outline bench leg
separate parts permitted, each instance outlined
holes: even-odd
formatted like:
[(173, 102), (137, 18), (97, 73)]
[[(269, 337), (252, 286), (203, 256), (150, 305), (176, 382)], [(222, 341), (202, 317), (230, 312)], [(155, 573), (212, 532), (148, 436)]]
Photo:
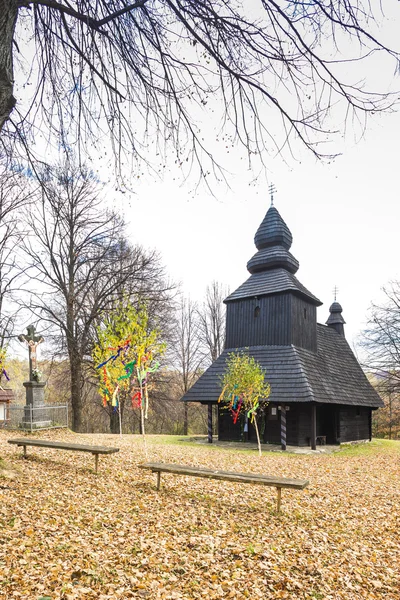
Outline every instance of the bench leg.
[(157, 473), (157, 491), (161, 490), (160, 489), (161, 477), (161, 473), (159, 470)]
[(23, 447), (23, 458), (27, 459), (27, 448), (25, 444)]
[(282, 488), (278, 487), (277, 488), (277, 512), (280, 513), (281, 507), (281, 492)]
[(97, 453), (93, 456), (95, 456), (95, 473), (98, 474), (98, 462), (99, 456)]

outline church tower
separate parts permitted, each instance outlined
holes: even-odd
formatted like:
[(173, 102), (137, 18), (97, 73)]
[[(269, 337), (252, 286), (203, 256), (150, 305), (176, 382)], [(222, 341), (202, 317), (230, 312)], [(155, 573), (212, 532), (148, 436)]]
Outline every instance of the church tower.
[(296, 276), (300, 264), (291, 253), (292, 234), (272, 202), (255, 235), (256, 252), (246, 265), (251, 276), (226, 299), (226, 339), (224, 351), (183, 396), (184, 402), (199, 402), (208, 405), (208, 441), (212, 443), (212, 405), (218, 405), (218, 438), (225, 441), (256, 440), (256, 431), (243, 414), (241, 420), (233, 420), (231, 413), (218, 403), (221, 392), (221, 382), (229, 355), (236, 350), (251, 355), (264, 370), (271, 389), (268, 405), (260, 417), (262, 421), (262, 438), (264, 443), (285, 445), (308, 446), (315, 450), (318, 444), (338, 444), (343, 442), (371, 439), (371, 412), (384, 404), (363, 372), (344, 335), (344, 322), (341, 305), (335, 299), (326, 325), (317, 323), (316, 310), (322, 303), (300, 283)]
[(225, 300), (227, 307), (225, 348), (236, 348), (254, 346), (287, 346), (294, 345), (315, 352), (317, 351), (317, 332), (316, 309), (322, 303), (299, 282), (295, 276), (300, 264), (289, 251), (292, 244), (292, 234), (276, 208), (272, 204), (257, 231), (254, 239), (257, 251), (246, 265), (251, 277)]

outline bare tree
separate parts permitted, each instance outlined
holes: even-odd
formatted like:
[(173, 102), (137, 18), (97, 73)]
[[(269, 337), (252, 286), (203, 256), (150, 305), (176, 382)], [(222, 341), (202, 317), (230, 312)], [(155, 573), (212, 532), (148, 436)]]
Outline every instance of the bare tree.
[[(138, 157), (147, 154), (149, 138), (156, 152), (163, 154), (167, 145), (177, 152), (177, 161), (196, 160), (204, 177), (208, 174), (205, 162), (211, 155), (198, 125), (197, 110), (202, 108), (205, 115), (221, 106), (225, 133), (229, 144), (239, 141), (253, 154), (280, 150), (295, 135), (318, 157), (324, 152), (317, 144), (338, 131), (336, 118), (334, 130), (325, 127), (324, 119), (340, 100), (344, 102), (344, 113), (353, 117), (390, 108), (397, 97), (374, 89), (369, 60), (378, 53), (381, 61), (386, 57), (397, 69), (399, 54), (375, 36), (382, 6), (355, 0), (340, 0), (285, 2), (277, 0), (263, 0), (252, 5), (242, 0), (96, 0), (0, 0), (0, 129), (6, 122), (8, 131), (15, 132), (28, 150), (27, 136), (48, 127), (57, 133), (63, 144), (74, 143), (81, 150), (86, 141), (98, 142), (106, 134), (112, 141), (117, 158), (125, 148)], [(283, 124), (279, 138), (270, 125), (278, 120)], [(279, 119), (270, 119), (263, 106), (274, 110)], [(30, 99), (15, 101), (32, 89)], [(353, 71), (348, 67), (352, 62), (359, 67)], [(13, 62), (18, 62), (14, 79)]]
[[(177, 312), (175, 328), (175, 338), (171, 348), (171, 360), (178, 375), (178, 380), (179, 392), (181, 396), (187, 392), (201, 374), (204, 361), (204, 355), (202, 351), (199, 330), (198, 314), (197, 305), (189, 299), (181, 298)], [(188, 435), (188, 405), (184, 402), (184, 435)]]
[(63, 169), (48, 171), (43, 178), (41, 192), (28, 217), (30, 235), (25, 237), (24, 250), (30, 262), (30, 277), (29, 281), (30, 307), (34, 314), (49, 326), (50, 335), (54, 332), (54, 340), (58, 345), (59, 355), (68, 355), (71, 380), (71, 401), (73, 413), (73, 430), (82, 430), (82, 418), (83, 402), (82, 389), (85, 380), (84, 363), (90, 352), (94, 327), (104, 311), (111, 308), (118, 299), (121, 289), (133, 290), (135, 285), (143, 291), (158, 274), (157, 268), (153, 273), (154, 254), (139, 247), (131, 247), (123, 240), (124, 226), (122, 219), (114, 213), (104, 210), (97, 185), (90, 173), (76, 169), (67, 164)]
[(0, 347), (4, 346), (11, 338), (14, 330), (18, 313), (18, 307), (14, 299), (23, 270), (21, 251), (21, 242), (23, 233), (20, 226), (21, 221), (20, 216), (22, 209), (28, 204), (31, 191), (30, 184), (23, 176), (10, 170), (11, 165), (3, 162), (0, 166)]
[(393, 426), (399, 428), (400, 424), (400, 289), (400, 281), (393, 281), (383, 288), (385, 302), (379, 305), (373, 304), (371, 307), (367, 327), (364, 331), (361, 340), (361, 345), (366, 352), (364, 365), (368, 371), (374, 375), (374, 384), (384, 400), (386, 406), (377, 412), (382, 414), (381, 420), (391, 439)]
[(199, 333), (201, 341), (213, 363), (222, 352), (224, 348), (225, 338), (225, 309), (223, 301), (228, 294), (221, 284), (214, 280), (206, 289), (206, 298), (198, 312), (199, 322)]

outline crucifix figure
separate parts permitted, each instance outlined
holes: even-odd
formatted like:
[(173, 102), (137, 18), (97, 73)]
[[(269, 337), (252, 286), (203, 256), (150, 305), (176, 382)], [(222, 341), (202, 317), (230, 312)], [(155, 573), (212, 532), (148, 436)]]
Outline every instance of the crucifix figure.
[(37, 368), (37, 358), (36, 349), (38, 345), (44, 341), (44, 338), (41, 336), (35, 336), (35, 329), (34, 325), (27, 326), (27, 334), (22, 334), (18, 336), (19, 341), (27, 343), (28, 347), (29, 355), (29, 380), (34, 382), (35, 378), (33, 376), (33, 370)]

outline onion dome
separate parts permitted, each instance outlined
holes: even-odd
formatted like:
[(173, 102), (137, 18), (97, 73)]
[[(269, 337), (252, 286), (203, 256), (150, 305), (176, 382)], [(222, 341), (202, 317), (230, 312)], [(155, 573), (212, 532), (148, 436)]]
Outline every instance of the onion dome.
[(258, 250), (277, 245), (282, 246), (288, 250), (290, 249), (293, 240), (291, 232), (275, 207), (271, 206), (267, 212), (255, 235), (254, 241)]
[(257, 231), (254, 240), (257, 251), (247, 264), (247, 268), (251, 275), (244, 283), (225, 299), (226, 303), (247, 298), (251, 298), (286, 292), (290, 292), (302, 297), (315, 306), (323, 304), (297, 280), (294, 274), (299, 270), (299, 264), (296, 258), (289, 252), (292, 242), (292, 234), (276, 208), (271, 205)]
[(342, 315), (342, 306), (335, 300), (332, 304), (329, 309), (330, 313), (328, 320), (326, 321), (326, 325), (335, 329), (339, 334), (344, 336), (344, 327), (345, 321)]
[(265, 217), (257, 231), (254, 240), (258, 252), (251, 258), (247, 265), (248, 271), (252, 274), (273, 269), (282, 268), (293, 274), (297, 272), (299, 266), (298, 262), (289, 251), (292, 243), (292, 234), (284, 221), (275, 207), (271, 206), (267, 212)]

